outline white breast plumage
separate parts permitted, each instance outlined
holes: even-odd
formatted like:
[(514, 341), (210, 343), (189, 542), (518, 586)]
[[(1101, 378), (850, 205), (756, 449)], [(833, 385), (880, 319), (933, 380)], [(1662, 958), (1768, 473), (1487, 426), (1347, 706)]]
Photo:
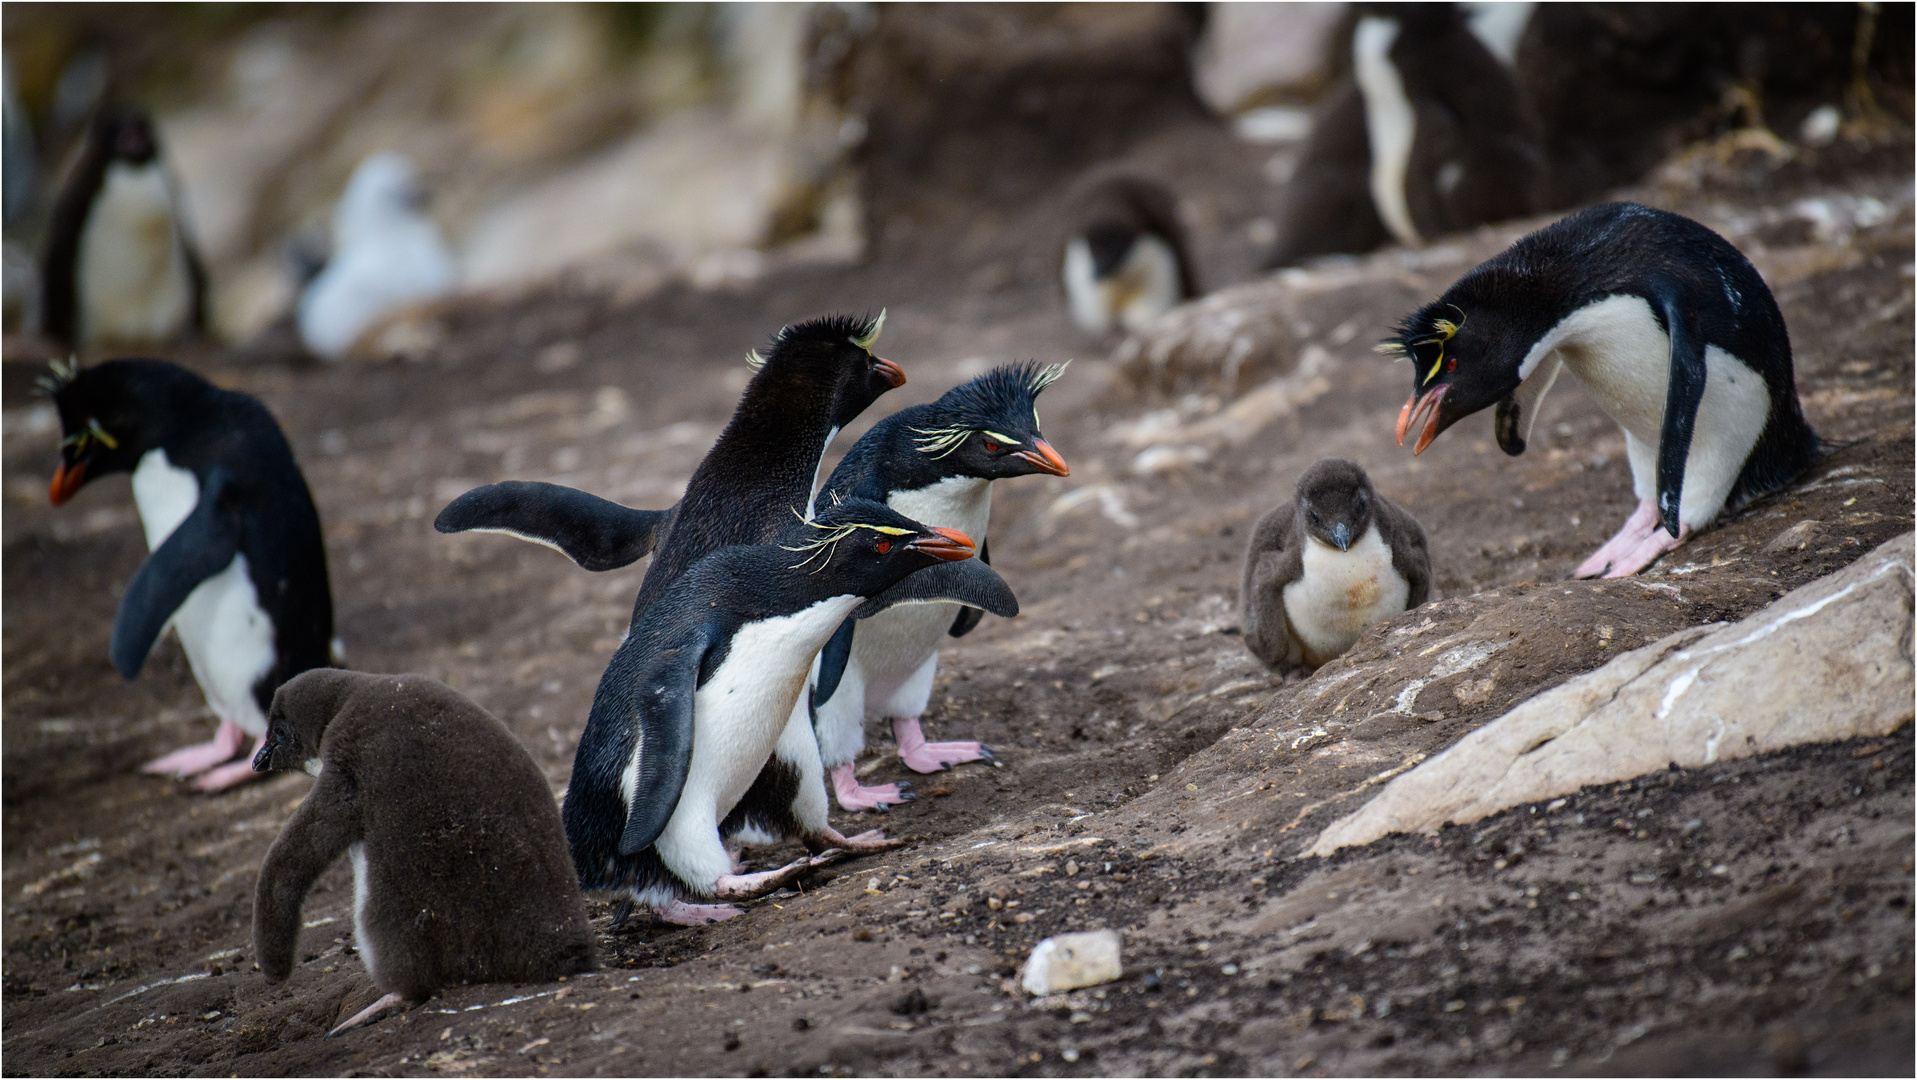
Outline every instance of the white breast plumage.
[(163, 341), (184, 331), (191, 317), (192, 288), (171, 188), (163, 166), (157, 160), (138, 166), (116, 161), (108, 167), (81, 234), (76, 271), (79, 278), (79, 332), (84, 341)]
[(1368, 627), (1404, 610), (1409, 596), (1409, 585), (1393, 566), (1391, 552), (1374, 524), (1345, 552), (1310, 538), (1304, 540), (1301, 578), (1285, 586), (1282, 593), (1287, 621), (1311, 663), (1321, 663), (1346, 651)]
[(1353, 35), (1353, 72), (1364, 102), (1366, 129), (1371, 154), (1370, 191), (1379, 216), (1398, 242), (1414, 246), (1422, 242), (1410, 213), (1406, 191), (1410, 156), (1415, 140), (1415, 114), (1402, 78), (1388, 55), (1401, 29), (1398, 20), (1373, 16), (1360, 19)]

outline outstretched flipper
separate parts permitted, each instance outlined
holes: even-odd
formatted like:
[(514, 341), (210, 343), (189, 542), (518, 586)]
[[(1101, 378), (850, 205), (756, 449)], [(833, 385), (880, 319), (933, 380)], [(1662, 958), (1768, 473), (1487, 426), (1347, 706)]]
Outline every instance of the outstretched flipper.
[[(948, 631), (948, 636), (955, 638), (963, 637), (974, 629), (982, 619), (984, 612), (981, 608), (966, 606), (961, 609)], [(982, 538), (980, 542), (978, 560), (982, 563), (989, 565), (989, 539)]]
[(691, 765), (694, 728), (694, 700), (700, 668), (710, 637), (702, 631), (689, 643), (664, 652), (656, 677), (635, 689), (634, 714), (635, 741), (624, 777), (628, 811), (618, 848), (620, 855), (635, 855), (650, 846), (663, 832), (677, 806)]
[(982, 609), (996, 615), (1009, 618), (1017, 615), (1019, 610), (1017, 599), (1007, 583), (990, 567), (976, 558), (945, 562), (914, 572), (889, 589), (867, 600), (853, 611), (853, 619), (867, 619), (900, 604), (951, 602)]
[(131, 581), (118, 607), (109, 652), (116, 669), (129, 681), (138, 675), (151, 648), (175, 612), (201, 583), (230, 566), (238, 552), (239, 532), (232, 513), (221, 506), (223, 494), (232, 477), (222, 466), (209, 471), (195, 508), (151, 554)]
[(654, 550), (676, 515), (677, 506), (661, 511), (638, 510), (574, 489), (544, 482), (506, 481), (470, 490), (447, 505), (435, 519), (435, 529), (443, 534), (471, 531), (498, 532), (555, 548), (589, 571), (606, 571), (630, 565)]

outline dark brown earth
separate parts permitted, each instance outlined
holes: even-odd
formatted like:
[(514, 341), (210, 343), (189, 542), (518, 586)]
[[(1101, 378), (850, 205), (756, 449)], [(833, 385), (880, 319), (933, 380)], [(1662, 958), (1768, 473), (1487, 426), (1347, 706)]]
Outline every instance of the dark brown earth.
[[(416, 358), (325, 369), (198, 356), (211, 378), (262, 396), (287, 428), (326, 522), (339, 625), (353, 667), (439, 676), (508, 722), (561, 790), (596, 681), (622, 630), (641, 568), (591, 576), (544, 549), (493, 536), (437, 536), (432, 514), (469, 485), (516, 476), (570, 483), (638, 505), (666, 505), (724, 421), (746, 373), (739, 357), (784, 322), (828, 310), (890, 309), (883, 348), (912, 378), (874, 412), (926, 400), (992, 361), (1081, 357), (1041, 403), (1048, 435), (1074, 466), (1071, 478), (1001, 485), (992, 551), (1025, 611), (949, 645), (927, 723), (934, 737), (982, 737), (1003, 761), (915, 779), (921, 799), (883, 817), (839, 815), (840, 828), (881, 826), (910, 840), (900, 851), (839, 864), (722, 926), (610, 928), (611, 904), (594, 902), (604, 969), (560, 985), (455, 987), (420, 1008), (332, 1041), (320, 1035), (376, 994), (351, 946), (348, 871), (336, 866), (309, 899), (301, 965), (286, 985), (266, 984), (249, 955), (251, 891), (259, 859), (311, 781), (286, 775), (216, 798), (133, 772), (139, 762), (212, 730), (178, 647), (165, 643), (138, 682), (122, 683), (106, 660), (112, 610), (144, 551), (124, 477), (98, 481), (57, 512), (44, 503), (58, 433), (28, 393), (30, 366), (6, 365), (4, 656), (4, 1068), (18, 1074), (757, 1074), (1910, 1073), (1912, 1062), (1912, 742), (1910, 732), (1641, 777), (1426, 837), (1395, 837), (1324, 860), (1291, 857), (1389, 773), (1443, 748), (1524, 698), (1682, 626), (1740, 617), (1913, 527), (1912, 199), (1907, 140), (1879, 155), (1805, 155), (1782, 169), (1707, 150), (1632, 195), (1701, 218), (1753, 254), (1790, 323), (1806, 412), (1834, 449), (1795, 486), (1734, 515), (1636, 581), (1562, 581), (1632, 507), (1621, 435), (1574, 387), (1557, 392), (1525, 457), (1496, 453), (1488, 418), (1465, 421), (1415, 461), (1389, 434), (1408, 379), (1368, 349), (1400, 315), (1536, 222), (1319, 267), (1289, 301), (1254, 287), (1232, 303), (1294, 305), (1235, 392), (1287, 370), (1311, 344), (1330, 357), (1263, 428), (1210, 439), (1208, 461), (1154, 476), (1134, 475), (1125, 426), (1155, 407), (1194, 433), (1231, 400), (1199, 362), (1175, 393), (1142, 389), (1067, 325), (1052, 287), (1044, 200), (955, 229), (948, 256), (779, 273), (740, 293), (673, 289), (627, 305), (565, 289), (454, 306)], [(1238, 643), (1231, 601), (1248, 528), (1322, 454), (1353, 457), (1429, 531), (1441, 601), (1391, 620), (1308, 680), (1270, 678)], [(1249, 268), (1257, 156), (1203, 128), (1169, 129), (1135, 153), (1187, 187), (1200, 260), (1223, 282)], [(1032, 1002), (1008, 980), (1039, 937), (1094, 926), (1123, 931), (1127, 977), (1107, 987)], [(1835, 194), (1879, 199), (1884, 219), (1821, 237), (1792, 204)], [(1509, 642), (1483, 666), (1432, 679), (1450, 639)], [(872, 779), (909, 778), (875, 731)]]

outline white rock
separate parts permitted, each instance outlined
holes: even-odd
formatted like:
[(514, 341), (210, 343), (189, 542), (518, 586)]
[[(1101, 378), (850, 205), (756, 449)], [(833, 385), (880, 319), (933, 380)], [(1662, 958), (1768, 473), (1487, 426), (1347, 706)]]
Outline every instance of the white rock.
[(1034, 949), (1025, 967), (1022, 982), (1029, 994), (1039, 996), (1115, 981), (1122, 975), (1119, 934), (1112, 929), (1064, 934), (1042, 940)]
[(1328, 827), (1306, 853), (1320, 856), (1396, 832), (1433, 832), (1446, 822), (1468, 823), (1515, 805), (1551, 799), (1589, 785), (1629, 779), (1676, 763), (1690, 768), (1801, 744), (1887, 734), (1913, 719), (1913, 534), (1904, 534), (1836, 573), (1803, 586), (1739, 622), (1690, 628), (1619, 656), (1604, 666), (1526, 701), (1417, 768), (1394, 779), (1370, 803)]

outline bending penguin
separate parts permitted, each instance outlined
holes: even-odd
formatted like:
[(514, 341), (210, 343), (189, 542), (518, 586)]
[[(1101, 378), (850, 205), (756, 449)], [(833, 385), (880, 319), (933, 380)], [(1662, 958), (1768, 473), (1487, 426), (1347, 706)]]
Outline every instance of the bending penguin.
[(1294, 499), (1275, 508), (1259, 521), (1249, 544), (1241, 584), (1241, 612), (1245, 645), (1271, 668), (1314, 670), (1349, 649), (1369, 626), (1427, 602), (1430, 592), (1430, 566), (1425, 531), (1405, 509), (1377, 494), (1363, 469), (1349, 460), (1326, 458), (1314, 463), (1299, 479)]
[(594, 967), (592, 933), (551, 792), (538, 766), (506, 725), (443, 684), (423, 676), (314, 670), (289, 681), (274, 695), (267, 734), (253, 765), (261, 771), (305, 770), (318, 778), (265, 857), (256, 886), (253, 932), (257, 962), (269, 981), (285, 981), (294, 966), (303, 898), (318, 878), (342, 853), (350, 856), (354, 876), (354, 937), (358, 951), (382, 997), (328, 1033), (335, 1036), (397, 1005), (420, 1003), (447, 984), (548, 981)]
[(1062, 255), (1062, 282), (1074, 321), (1089, 334), (1104, 334), (1114, 329), (1132, 331), (1199, 293), (1172, 194), (1156, 181), (1126, 173), (1114, 173), (1096, 177), (1082, 185), (1073, 197), (1073, 224)]
[(110, 108), (96, 116), (53, 209), (42, 266), (42, 331), (69, 347), (87, 347), (102, 341), (161, 342), (204, 331), (206, 276), (189, 234), (181, 201), (148, 118), (138, 110)]
[[(963, 533), (923, 526), (875, 502), (852, 500), (824, 507), (814, 521), (792, 521), (781, 544), (732, 545), (707, 555), (666, 587), (635, 622), (604, 673), (577, 754), (562, 814), (580, 882), (588, 890), (620, 891), (674, 923), (702, 923), (738, 914), (730, 905), (686, 902), (753, 898), (780, 887), (820, 860), (803, 858), (774, 871), (737, 875), (720, 829), (757, 782), (792, 716), (818, 649), (865, 599), (942, 560), (970, 560), (975, 547)], [(814, 853), (847, 846), (829, 827), (800, 837)], [(825, 813), (823, 785), (797, 791), (820, 821)]]
[(116, 615), (110, 648), (114, 666), (128, 680), (137, 676), (152, 645), (169, 625), (175, 629), (194, 675), (220, 725), (212, 741), (166, 755), (142, 767), (147, 772), (198, 777), (194, 787), (211, 792), (257, 777), (247, 760), (230, 763), (250, 734), (256, 750), (267, 729), (267, 709), (277, 688), (298, 673), (330, 664), (332, 604), (319, 517), (289, 445), (266, 407), (249, 395), (221, 389), (183, 368), (158, 360), (115, 360), (89, 368), (60, 367), (42, 383), (52, 395), (66, 433), (49, 493), (54, 505), (65, 503), (85, 484), (107, 473), (131, 472), (134, 499), (151, 552), (126, 589)]
[(1623, 430), (1639, 506), (1616, 535), (1575, 570), (1575, 577), (1634, 575), (1708, 525), (1720, 514), (1784, 486), (1814, 462), (1820, 447), (1797, 398), (1788, 332), (1768, 287), (1746, 258), (1723, 238), (1689, 218), (1631, 203), (1612, 203), (1584, 210), (1528, 236), (1459, 279), (1441, 297), (1404, 320), (1396, 337), (1379, 348), (1413, 361), (1414, 390), (1397, 419), (1397, 441), (1416, 429), (1415, 454), (1463, 417), (1494, 405), (1497, 443), (1509, 456), (1523, 453), (1543, 398), (1562, 371), (1570, 371)]
[[(1070, 468), (1042, 436), (1035, 397), (1063, 373), (1066, 365), (1004, 365), (950, 390), (933, 403), (910, 407), (880, 421), (853, 446), (824, 485), (826, 496), (877, 500), (914, 519), (981, 538), (980, 561), (989, 563), (987, 537), (993, 480), (1036, 474), (1069, 476)], [(991, 751), (978, 742), (926, 743), (919, 722), (932, 692), (941, 638), (969, 633), (987, 609), (983, 604), (903, 602), (877, 615), (843, 625), (821, 655), (819, 673), (803, 708), (811, 709), (822, 761), (830, 776), (839, 805), (848, 810), (877, 809), (909, 798), (900, 785), (860, 786), (854, 764), (864, 745), (865, 715), (890, 718), (901, 758), (913, 770), (928, 774), (964, 762), (991, 758)]]

